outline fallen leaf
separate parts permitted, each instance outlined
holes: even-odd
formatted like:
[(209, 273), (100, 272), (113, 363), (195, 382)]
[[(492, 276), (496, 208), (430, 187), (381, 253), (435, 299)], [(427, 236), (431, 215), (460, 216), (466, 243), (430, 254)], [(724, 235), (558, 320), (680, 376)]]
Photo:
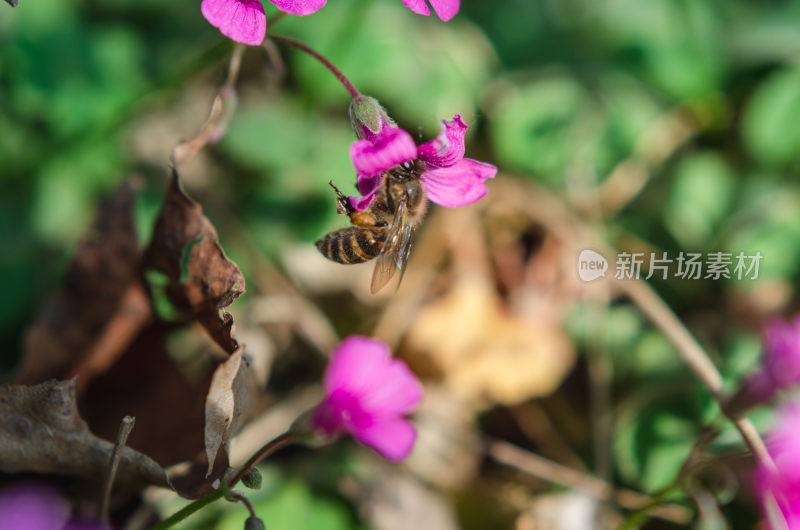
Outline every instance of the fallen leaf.
[(445, 386), (456, 395), (480, 407), (493, 404), (513, 405), (530, 398), (548, 395), (556, 389), (573, 365), (574, 351), (571, 343), (560, 329), (550, 324), (520, 318), (503, 310), (500, 299), (493, 287), (483, 277), (472, 275), (460, 278), (443, 297), (428, 304), (420, 311), (408, 334), (408, 346), (418, 355), (417, 361), (424, 360), (434, 365), (443, 376)]
[(246, 382), (248, 363), (243, 357), (243, 353), (240, 348), (215, 370), (206, 400), (205, 411), (205, 445), (208, 462), (208, 470), (205, 477), (211, 476), (215, 461), (219, 452), (223, 454), (227, 466), (231, 438), (243, 416), (243, 412), (247, 410), (247, 393)]
[[(76, 378), (66, 381), (50, 381), (33, 386), (0, 385), (0, 425), (4, 426), (3, 436), (0, 440), (0, 471), (7, 473), (21, 473), (30, 472), (90, 478), (101, 482), (115, 444), (94, 436), (78, 413), (75, 398)], [(123, 485), (133, 488), (139, 488), (146, 485), (168, 486), (166, 475), (162, 467), (149, 457), (126, 446), (122, 451), (115, 482), (116, 486)]]
[[(52, 377), (63, 377), (88, 356), (100, 341), (131, 286), (138, 276), (139, 256), (138, 241), (132, 214), (135, 187), (131, 180), (125, 180), (101, 206), (98, 217), (87, 234), (78, 246), (73, 260), (66, 273), (63, 288), (44, 305), (36, 321), (26, 334), (23, 361), (16, 379), (19, 383), (36, 383)], [(102, 352), (109, 359), (115, 357), (125, 346), (125, 342), (116, 342)], [(140, 327), (147, 320), (146, 316), (137, 320)]]
[(233, 318), (225, 312), (221, 317), (219, 311), (229, 305), (245, 291), (245, 279), (238, 266), (227, 257), (219, 243), (217, 233), (210, 221), (203, 215), (201, 206), (187, 195), (181, 188), (178, 173), (173, 168), (173, 177), (165, 198), (164, 205), (156, 223), (151, 242), (145, 254), (144, 262), (147, 268), (153, 268), (165, 274), (169, 280), (167, 294), (176, 306), (187, 311), (199, 321), (219, 345), (227, 352), (232, 354), (238, 348), (238, 344), (232, 336)]

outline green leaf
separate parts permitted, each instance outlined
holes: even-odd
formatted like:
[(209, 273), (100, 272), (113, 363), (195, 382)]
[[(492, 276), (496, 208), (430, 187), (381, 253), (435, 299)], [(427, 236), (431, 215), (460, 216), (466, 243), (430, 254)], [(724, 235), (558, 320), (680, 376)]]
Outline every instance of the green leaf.
[(779, 71), (761, 83), (749, 102), (744, 113), (742, 129), (743, 140), (749, 152), (760, 162), (767, 165), (780, 166), (794, 161), (800, 152), (800, 128), (796, 127), (800, 119), (800, 70), (792, 68)]
[(707, 0), (697, 0), (690, 2), (676, 2), (672, 0), (652, 0), (644, 2), (637, 0), (624, 0), (607, 5), (601, 12), (600, 17), (602, 24), (600, 32), (634, 68), (641, 70), (654, 86), (679, 99), (692, 99), (707, 96), (718, 88), (726, 65), (720, 44), (722, 32), (719, 14), (715, 12), (716, 6)]
[(743, 200), (736, 213), (736, 217), (731, 218), (725, 230), (731, 234), (726, 238), (725, 249), (735, 255), (742, 251), (747, 255), (754, 255), (759, 251), (763, 257), (759, 266), (759, 279), (780, 278), (788, 280), (800, 271), (800, 246), (796, 245), (800, 237), (800, 191), (790, 187), (783, 181), (774, 179), (770, 180), (770, 175), (755, 174), (751, 176), (741, 193)]
[(692, 153), (681, 161), (675, 171), (664, 214), (664, 221), (673, 236), (685, 249), (706, 249), (711, 244), (720, 224), (730, 210), (731, 203), (735, 187), (735, 178), (731, 169), (725, 160), (717, 154), (712, 152)]
[(645, 492), (653, 493), (671, 484), (677, 477), (679, 470), (690, 453), (700, 423), (697, 415), (698, 404), (693, 395), (680, 385), (672, 383), (658, 386), (651, 384), (631, 397), (622, 408), (615, 427), (615, 453), (618, 466), (625, 480), (642, 488)]
[[(339, 503), (322, 497), (314, 496), (307, 486), (298, 480), (290, 479), (276, 491), (272, 491), (267, 495), (263, 495), (261, 491), (248, 493), (248, 497), (251, 501), (258, 517), (262, 519), (270, 530), (347, 530), (355, 528), (346, 507)], [(248, 515), (245, 509), (239, 509), (225, 514), (215, 527), (218, 530), (241, 530)]]
[(491, 130), (493, 146), (502, 162), (514, 168), (532, 173), (552, 183), (561, 181), (568, 157), (574, 147), (569, 142), (570, 131), (582, 106), (585, 95), (581, 86), (571, 78), (559, 75), (540, 79), (519, 87), (501, 100), (496, 111)]

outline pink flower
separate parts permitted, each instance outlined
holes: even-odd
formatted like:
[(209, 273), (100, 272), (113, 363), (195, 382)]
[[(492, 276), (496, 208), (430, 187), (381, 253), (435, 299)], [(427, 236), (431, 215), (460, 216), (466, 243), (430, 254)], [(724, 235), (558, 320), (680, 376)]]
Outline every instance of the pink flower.
[(250, 45), (260, 45), (264, 39), (266, 32), (266, 18), (263, 6), (259, 0), (203, 0), (201, 4), (201, 12), (208, 22), (213, 26), (218, 28), (222, 34), (237, 42)]
[(389, 460), (398, 461), (404, 459), (412, 450), (416, 437), (416, 432), (412, 423), (403, 416), (415, 410), (422, 397), (422, 385), (401, 360), (394, 359), (388, 346), (381, 341), (361, 336), (348, 336), (334, 352), (324, 376), (325, 399), (312, 411), (311, 420), (312, 427), (328, 437), (347, 432), (363, 444), (373, 448)]
[[(263, 6), (259, 0), (203, 0), (201, 4), (201, 11), (203, 15), (211, 25), (219, 29), (222, 34), (240, 43), (251, 45), (260, 45), (265, 36), (267, 23)], [(327, 0), (268, 0), (280, 10), (290, 14), (307, 15), (314, 13), (323, 7)], [(460, 5), (460, 0), (429, 0), (437, 14), (444, 22), (450, 19), (458, 12)], [(430, 16), (430, 10), (425, 0), (403, 0), (403, 4), (416, 13)]]
[(356, 209), (362, 211), (369, 206), (381, 182), (381, 173), (395, 166), (418, 158), (425, 163), (426, 169), (421, 178), (428, 198), (438, 204), (448, 207), (460, 207), (476, 202), (488, 192), (483, 181), (495, 177), (497, 169), (492, 165), (463, 157), (465, 153), (464, 138), (467, 127), (459, 115), (455, 115), (452, 121), (442, 121), (442, 130), (437, 138), (417, 147), (409, 133), (383, 120), (378, 134), (361, 125), (362, 138), (351, 145), (350, 156), (357, 173), (357, 186), (363, 197), (350, 197), (350, 203)]
[(765, 348), (761, 370), (748, 377), (743, 386), (743, 390), (740, 394), (748, 396), (748, 404), (766, 402), (773, 398), (778, 391), (800, 384), (800, 314), (788, 322), (778, 318), (769, 322), (765, 329)]
[[(458, 11), (460, 7), (460, 0), (429, 0), (434, 10), (441, 20), (446, 21), (450, 20)], [(430, 16), (430, 10), (425, 0), (403, 0), (403, 4), (415, 13)]]
[(754, 477), (754, 483), (769, 529), (776, 530), (785, 528), (792, 529), (800, 528), (800, 403), (792, 403), (779, 413), (777, 426), (767, 438), (768, 451), (775, 464), (774, 470), (760, 461)]

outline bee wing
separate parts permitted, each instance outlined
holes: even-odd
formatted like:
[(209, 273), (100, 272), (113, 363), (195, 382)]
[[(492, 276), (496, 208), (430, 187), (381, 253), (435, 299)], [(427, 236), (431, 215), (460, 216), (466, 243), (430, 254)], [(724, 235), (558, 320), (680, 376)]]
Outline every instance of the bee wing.
[(396, 263), (397, 267), (400, 271), (400, 276), (397, 285), (398, 289), (406, 269), (406, 267), (411, 248), (411, 244), (413, 237), (415, 226), (411, 224), (407, 224), (403, 233), (403, 237), (397, 255)]
[(386, 239), (378, 256), (371, 282), (371, 291), (374, 295), (387, 284), (398, 270), (402, 270), (405, 266), (410, 248), (411, 233), (413, 233), (413, 226), (409, 225), (405, 197), (399, 203)]

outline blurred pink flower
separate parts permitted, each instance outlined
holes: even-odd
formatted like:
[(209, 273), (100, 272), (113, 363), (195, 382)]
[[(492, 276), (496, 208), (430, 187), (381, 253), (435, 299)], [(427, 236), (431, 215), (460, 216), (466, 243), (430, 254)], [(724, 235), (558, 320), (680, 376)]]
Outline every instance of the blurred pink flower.
[(417, 147), (409, 133), (382, 120), (381, 130), (377, 134), (362, 125), (363, 137), (351, 145), (350, 156), (357, 173), (357, 186), (362, 197), (349, 197), (351, 206), (362, 212), (369, 206), (381, 182), (381, 173), (397, 165), (417, 158), (425, 163), (426, 171), (420, 176), (428, 198), (438, 204), (448, 207), (460, 207), (476, 202), (488, 192), (483, 181), (495, 177), (497, 170), (495, 166), (464, 157), (465, 152), (464, 137), (468, 127), (457, 114), (452, 121), (442, 121), (442, 129), (437, 138)]
[(347, 432), (363, 444), (373, 448), (389, 460), (398, 461), (404, 459), (412, 450), (417, 435), (413, 423), (404, 417), (415, 409), (422, 397), (422, 386), (403, 361), (393, 358), (389, 347), (381, 341), (361, 336), (348, 336), (333, 353), (323, 379), (326, 397), (312, 412), (311, 425), (327, 437)]
[(25, 481), (10, 483), (0, 491), (0, 530), (103, 530), (107, 528), (96, 522), (86, 522), (68, 521), (72, 509), (69, 504), (59, 491), (43, 482)]
[(61, 530), (68, 519), (70, 514), (70, 506), (57, 490), (42, 483), (30, 482), (16, 482), (8, 485), (0, 491), (0, 530), (16, 530), (20, 529), (39, 530)]
[[(450, 20), (459, 11), (460, 5), (460, 0), (429, 0), (434, 10), (441, 20), (446, 21)], [(428, 16), (430, 15), (430, 10), (425, 0), (403, 0), (403, 4), (411, 10), (416, 13)]]
[(772, 320), (766, 327), (765, 332), (766, 349), (765, 347), (764, 370), (768, 375), (772, 383), (778, 390), (787, 388), (800, 383), (800, 314), (788, 322), (781, 319)]
[(800, 528), (800, 403), (794, 403), (787, 406), (779, 413), (777, 425), (767, 438), (768, 451), (775, 464), (775, 471), (760, 461), (754, 477), (754, 483), (767, 523), (767, 528), (772, 530)]
[(800, 315), (796, 315), (792, 320), (787, 322), (779, 318), (774, 319), (766, 325), (764, 335), (764, 353), (761, 370), (748, 377), (743, 386), (744, 394), (748, 396), (749, 404), (766, 402), (773, 398), (778, 391), (800, 384)]
[(266, 18), (263, 6), (259, 0), (203, 0), (201, 4), (201, 12), (208, 22), (213, 26), (219, 29), (222, 34), (237, 42), (250, 45), (260, 45), (264, 39), (266, 32)]

